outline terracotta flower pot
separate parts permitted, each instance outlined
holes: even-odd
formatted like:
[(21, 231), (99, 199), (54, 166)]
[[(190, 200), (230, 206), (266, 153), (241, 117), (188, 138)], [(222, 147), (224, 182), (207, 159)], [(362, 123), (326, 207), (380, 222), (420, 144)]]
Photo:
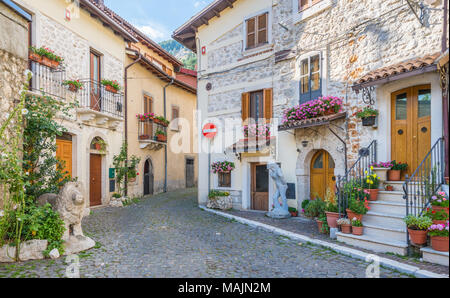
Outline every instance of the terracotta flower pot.
[(359, 220), (360, 221), (362, 221), (363, 217), (363, 215), (361, 214), (357, 214), (353, 212), (349, 209), (346, 210), (349, 220), (353, 220), (353, 218), (355, 218)]
[(150, 139), (150, 136), (148, 135), (143, 135), (139, 136), (139, 139), (142, 140), (146, 140)]
[(71, 84), (67, 85), (69, 86), (69, 91), (73, 92), (77, 92), (78, 90), (78, 89), (75, 85)]
[(53, 60), (51, 60), (51, 67), (55, 69), (59, 67), (58, 66), (60, 65), (60, 62)]
[(298, 217), (298, 212), (290, 212), (291, 216), (294, 217)]
[(29, 59), (36, 62), (40, 63), (42, 59), (43, 58), (39, 55), (33, 52), (30, 52), (29, 55)]
[(339, 213), (329, 212), (325, 212), (327, 216), (327, 222), (329, 227), (332, 228), (338, 228), (337, 221), (339, 218)]
[(401, 171), (399, 170), (389, 170), (388, 173), (388, 181), (400, 181), (401, 179)]
[(347, 234), (351, 234), (352, 232), (352, 228), (351, 224), (347, 224), (349, 225), (341, 225), (341, 229), (342, 233)]
[(361, 236), (363, 235), (364, 227), (356, 227), (352, 226), (352, 234), (357, 236)]
[(95, 145), (94, 145), (96, 150), (100, 151), (101, 149), (101, 144), (96, 143)]
[(135, 176), (134, 178), (130, 178), (129, 177), (128, 182), (132, 183), (136, 182), (137, 178)]
[(157, 135), (157, 140), (160, 142), (166, 142), (167, 140), (167, 136), (163, 135)]
[(416, 230), (408, 229), (410, 237), (411, 242), (417, 245), (423, 245), (427, 243), (427, 233), (429, 233), (425, 230)]
[(432, 210), (437, 211), (435, 212), (441, 211), (445, 211), (448, 215), (449, 213), (449, 207), (448, 207), (432, 206)]
[(394, 187), (391, 185), (386, 187), (386, 191), (394, 191)]
[(368, 191), (370, 193), (369, 196), (370, 196), (369, 199), (371, 201), (377, 201), (378, 196), (379, 192), (379, 189), (368, 189), (364, 191)]
[(41, 65), (42, 64), (48, 67), (53, 68), (52, 63), (52, 59), (51, 61), (48, 57), (44, 56), (43, 56), (41, 61)]
[(445, 225), (446, 225), (447, 221), (448, 220), (433, 220), (433, 224), (438, 225), (438, 224)]
[(444, 252), (448, 252), (449, 250), (449, 237), (443, 237), (433, 236), (435, 237), (431, 237), (432, 247), (434, 250)]
[(316, 221), (318, 225), (318, 229), (320, 233), (324, 234), (326, 232), (322, 231), (323, 223), (323, 222), (319, 220), (316, 220)]
[(106, 85), (105, 87), (106, 91), (113, 93), (117, 93), (118, 91), (118, 90), (111, 86), (110, 85)]

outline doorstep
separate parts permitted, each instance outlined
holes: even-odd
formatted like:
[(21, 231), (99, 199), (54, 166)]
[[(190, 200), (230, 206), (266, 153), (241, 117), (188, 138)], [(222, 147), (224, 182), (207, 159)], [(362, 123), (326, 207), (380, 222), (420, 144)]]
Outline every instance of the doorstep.
[(449, 267), (449, 252), (442, 252), (434, 250), (430, 247), (425, 247), (420, 249), (423, 254), (423, 258), (425, 262), (433, 263)]
[[(307, 243), (331, 249), (341, 254), (368, 262), (374, 260), (370, 258), (374, 253), (367, 252), (338, 244), (328, 241), (319, 239), (293, 232), (271, 225), (252, 220), (221, 211), (210, 209), (200, 205), (199, 208), (211, 213), (230, 219), (231, 219), (254, 228), (259, 228), (303, 243)], [(449, 277), (448, 273), (444, 274), (437, 273), (415, 266), (377, 255), (380, 259), (380, 265), (397, 270), (403, 273), (412, 275), (419, 278), (447, 278)]]

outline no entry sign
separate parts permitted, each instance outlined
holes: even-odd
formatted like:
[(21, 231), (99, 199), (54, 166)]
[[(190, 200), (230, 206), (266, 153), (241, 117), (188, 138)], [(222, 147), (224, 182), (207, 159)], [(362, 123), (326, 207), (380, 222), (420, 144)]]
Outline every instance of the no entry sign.
[(204, 137), (212, 139), (217, 135), (218, 130), (216, 126), (212, 123), (208, 123), (203, 127), (202, 132), (204, 136)]

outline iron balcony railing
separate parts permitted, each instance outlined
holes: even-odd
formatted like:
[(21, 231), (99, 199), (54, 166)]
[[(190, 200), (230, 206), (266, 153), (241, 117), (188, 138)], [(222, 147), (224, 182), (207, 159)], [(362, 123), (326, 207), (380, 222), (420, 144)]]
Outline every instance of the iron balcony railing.
[(160, 124), (161, 123), (156, 123), (152, 120), (150, 119), (146, 119), (148, 120), (139, 120), (138, 129), (138, 137), (139, 141), (153, 141), (157, 142), (166, 143), (167, 141), (167, 127)]
[(66, 74), (65, 70), (61, 66), (55, 69), (41, 64), (34, 61), (30, 61), (29, 64), (30, 70), (33, 74), (30, 84), (30, 90), (40, 92), (42, 92), (46, 95), (59, 98), (60, 99), (65, 99), (67, 90), (63, 84), (66, 78)]
[(407, 176), (404, 185), (403, 184), (404, 197), (406, 204), (406, 214), (409, 215), (421, 216), (428, 207), (429, 207), (432, 196), (437, 193), (445, 182), (445, 159), (444, 138), (440, 138), (434, 145), (414, 173), (409, 177)]
[(92, 80), (80, 80), (81, 83), (83, 83), (83, 88), (78, 91), (79, 104), (81, 108), (87, 108), (99, 112), (120, 118), (124, 118), (124, 98), (123, 93), (119, 92), (115, 93), (107, 90), (105, 86), (100, 83), (100, 82)]
[(338, 200), (339, 212), (341, 217), (344, 217), (346, 214), (346, 210), (349, 206), (350, 194), (350, 190), (347, 191), (345, 187), (347, 183), (351, 182), (355, 183), (352, 185), (360, 185), (363, 189), (363, 183), (367, 177), (371, 166), (373, 164), (377, 161), (377, 141), (375, 140), (366, 148), (362, 148), (359, 152), (359, 158), (352, 167), (348, 170), (344, 176), (338, 176), (336, 187), (336, 191)]

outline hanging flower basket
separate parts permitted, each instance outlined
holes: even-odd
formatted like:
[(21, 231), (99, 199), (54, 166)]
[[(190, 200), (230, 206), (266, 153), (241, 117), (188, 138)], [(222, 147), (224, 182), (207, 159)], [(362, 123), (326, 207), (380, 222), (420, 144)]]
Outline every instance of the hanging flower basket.
[(367, 107), (366, 107), (362, 110), (360, 110), (353, 115), (356, 116), (356, 117), (362, 119), (363, 126), (374, 126), (376, 123), (376, 119), (379, 114), (379, 111), (375, 109), (373, 109), (369, 106)]
[(370, 116), (368, 117), (362, 118), (362, 122), (363, 126), (368, 127), (374, 126), (376, 124), (376, 120), (377, 116)]

